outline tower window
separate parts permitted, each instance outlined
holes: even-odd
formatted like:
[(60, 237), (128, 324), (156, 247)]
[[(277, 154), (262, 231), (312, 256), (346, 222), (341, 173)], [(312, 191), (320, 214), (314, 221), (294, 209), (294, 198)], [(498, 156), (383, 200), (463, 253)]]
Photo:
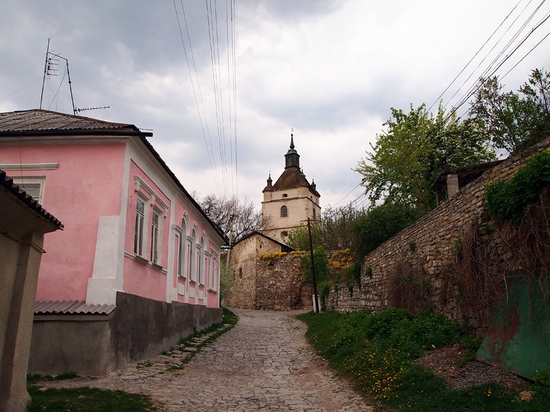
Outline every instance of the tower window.
[(288, 197), (288, 195), (289, 194), (285, 193), (283, 194), (282, 195), (283, 199), (284, 198)]
[(282, 237), (286, 237), (288, 236), (288, 232), (286, 231), (282, 231), (281, 234)]
[(283, 206), (281, 207), (280, 216), (283, 217), (287, 217), (288, 215), (288, 211), (287, 206)]

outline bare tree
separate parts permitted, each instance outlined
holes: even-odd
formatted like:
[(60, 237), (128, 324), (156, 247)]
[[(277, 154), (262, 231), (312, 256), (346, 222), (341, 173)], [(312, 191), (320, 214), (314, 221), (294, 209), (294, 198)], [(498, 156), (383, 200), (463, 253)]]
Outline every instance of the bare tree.
[(260, 231), (262, 227), (262, 219), (261, 212), (256, 211), (254, 203), (246, 198), (242, 201), (234, 196), (230, 198), (222, 197), (218, 197), (214, 195), (207, 195), (206, 197), (198, 200), (199, 204), (209, 218), (228, 236), (231, 234), (231, 243), (235, 243), (254, 231)]

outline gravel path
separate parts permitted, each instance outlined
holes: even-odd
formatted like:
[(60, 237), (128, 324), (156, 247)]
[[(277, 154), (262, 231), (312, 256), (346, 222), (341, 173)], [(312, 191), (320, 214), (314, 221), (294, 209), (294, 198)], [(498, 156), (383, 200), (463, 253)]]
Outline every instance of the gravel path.
[(86, 386), (148, 394), (164, 404), (164, 411), (309, 411), (375, 411), (348, 384), (337, 377), (327, 367), (325, 362), (314, 354), (304, 337), (306, 326), (293, 317), (299, 312), (282, 312), (233, 310), (239, 317), (239, 322), (235, 327), (201, 350), (188, 364), (182, 365), (182, 361), (194, 348), (178, 348), (172, 353), (156, 357), (98, 379), (81, 378), (43, 384), (52, 387), (67, 387)]

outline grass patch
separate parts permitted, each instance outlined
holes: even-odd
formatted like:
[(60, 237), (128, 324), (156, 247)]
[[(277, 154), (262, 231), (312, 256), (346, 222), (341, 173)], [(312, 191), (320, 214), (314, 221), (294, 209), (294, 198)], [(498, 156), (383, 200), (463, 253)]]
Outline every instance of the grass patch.
[(28, 408), (27, 412), (65, 412), (69, 411), (90, 412), (151, 412), (160, 410), (154, 404), (149, 396), (138, 394), (132, 394), (121, 391), (115, 391), (98, 389), (85, 387), (81, 388), (47, 389), (40, 388), (34, 385), (29, 385), (28, 390), (32, 400)]
[(456, 342), (472, 352), (477, 342), (464, 332), (460, 325), (441, 316), (426, 314), (414, 315), (403, 309), (390, 309), (376, 314), (370, 314), (364, 311), (344, 314), (330, 311), (318, 314), (312, 312), (298, 317), (309, 325), (306, 336), (321, 356), (328, 360), (331, 367), (351, 380), (358, 391), (392, 410), (403, 410), (429, 412), (466, 411), (545, 411), (550, 403), (550, 388), (540, 385), (534, 388), (535, 394), (532, 401), (522, 401), (517, 392), (511, 391), (499, 384), (486, 384), (462, 390), (452, 390), (444, 380), (437, 377), (429, 370), (413, 362), (427, 349), (432, 349)]
[(223, 308), (223, 323), (233, 325), (233, 326), (237, 324), (238, 320), (238, 317), (233, 312), (226, 308)]

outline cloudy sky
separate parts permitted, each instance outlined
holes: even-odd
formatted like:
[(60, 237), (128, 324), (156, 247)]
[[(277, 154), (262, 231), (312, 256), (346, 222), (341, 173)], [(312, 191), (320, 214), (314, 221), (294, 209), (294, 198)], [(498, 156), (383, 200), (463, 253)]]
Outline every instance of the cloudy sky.
[[(134, 125), (154, 132), (151, 142), (188, 190), (199, 195), (237, 196), (254, 201), (259, 207), (268, 174), (276, 179), (282, 172), (292, 130), (304, 172), (309, 180), (315, 179), (323, 206), (340, 206), (361, 197), (360, 175), (352, 170), (381, 132), (393, 106), (408, 111), (410, 105), (437, 104), (440, 99), (449, 108), (456, 104), (484, 72), (491, 72), (506, 59), (496, 73), (509, 88), (517, 90), (534, 68), (550, 69), (550, 39), (542, 40), (550, 31), (550, 21), (545, 21), (528, 36), (550, 13), (550, 5), (528, 0), (216, 0), (96, 0), (0, 0), (0, 112), (33, 109), (40, 106), (46, 49), (50, 38), (50, 51), (68, 59), (75, 105), (79, 109), (110, 106), (106, 109), (80, 111), (80, 115)], [(41, 108), (72, 113), (64, 59), (58, 59), (57, 72), (46, 76)], [(461, 116), (468, 109), (466, 104), (457, 111)]]

